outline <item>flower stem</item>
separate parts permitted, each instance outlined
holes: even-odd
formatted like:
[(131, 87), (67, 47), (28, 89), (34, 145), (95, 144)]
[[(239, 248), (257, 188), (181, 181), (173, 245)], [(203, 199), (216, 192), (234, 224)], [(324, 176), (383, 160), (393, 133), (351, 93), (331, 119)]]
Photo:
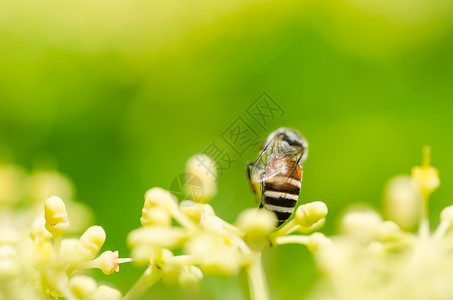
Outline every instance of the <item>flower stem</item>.
[(275, 239), (275, 244), (278, 245), (295, 243), (302, 244), (306, 244), (309, 242), (310, 238), (309, 236), (291, 235), (290, 236), (286, 236), (278, 237)]
[(54, 252), (55, 260), (58, 260), (59, 256), (60, 256), (61, 248), (62, 237), (61, 236), (58, 236), (54, 237)]
[(157, 268), (155, 264), (151, 264), (145, 271), (135, 284), (123, 298), (123, 300), (133, 300), (140, 299), (152, 285), (156, 282), (161, 279), (161, 271)]
[(195, 256), (191, 255), (180, 255), (172, 257), (172, 262), (176, 264), (181, 266), (186, 265), (194, 264), (197, 262), (197, 258)]
[(289, 222), (282, 227), (280, 228), (276, 231), (272, 233), (272, 237), (276, 237), (291, 233), (292, 232), (300, 226), (296, 225), (294, 219), (291, 219)]
[(445, 236), (447, 232), (451, 225), (451, 222), (449, 221), (443, 220), (438, 226), (433, 235), (433, 240), (439, 241), (440, 240)]
[(425, 238), (429, 237), (430, 233), (429, 217), (428, 213), (429, 193), (422, 193), (421, 209), (420, 220), (419, 231), (419, 235), (421, 238)]
[(243, 233), (240, 229), (233, 225), (223, 220), (222, 219), (223, 225), (223, 227), (227, 230), (235, 234), (235, 235), (239, 236), (243, 235)]
[(269, 299), (269, 293), (267, 287), (266, 280), (263, 271), (261, 261), (261, 252), (255, 252), (253, 255), (253, 260), (249, 268), (247, 269), (249, 286), (251, 300), (265, 300)]
[(198, 226), (189, 218), (183, 213), (180, 211), (178, 207), (175, 207), (171, 209), (171, 213), (173, 217), (177, 222), (190, 231), (196, 231), (198, 230)]

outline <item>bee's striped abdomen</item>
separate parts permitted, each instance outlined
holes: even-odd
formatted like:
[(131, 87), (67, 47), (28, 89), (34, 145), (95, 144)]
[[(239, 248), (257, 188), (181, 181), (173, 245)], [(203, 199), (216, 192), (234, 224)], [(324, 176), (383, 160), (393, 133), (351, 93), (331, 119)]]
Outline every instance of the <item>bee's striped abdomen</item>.
[(267, 209), (276, 213), (278, 221), (278, 227), (282, 224), (290, 217), (293, 212), (297, 202), (301, 187), (301, 168), (294, 160), (286, 158), (278, 158), (270, 163), (267, 171), (268, 178), (264, 181), (262, 193), (262, 206)]

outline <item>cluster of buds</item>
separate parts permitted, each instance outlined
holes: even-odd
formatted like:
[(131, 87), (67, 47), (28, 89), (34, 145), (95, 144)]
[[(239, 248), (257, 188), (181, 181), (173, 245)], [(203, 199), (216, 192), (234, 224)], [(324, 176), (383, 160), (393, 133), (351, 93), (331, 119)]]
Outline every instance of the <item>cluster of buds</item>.
[(88, 228), (79, 239), (75, 238), (63, 238), (63, 235), (69, 227), (69, 221), (63, 200), (55, 195), (45, 200), (44, 211), (44, 218), (39, 217), (33, 222), (30, 234), (31, 239), (23, 242), (21, 246), (22, 252), (18, 254), (22, 259), (23, 271), (25, 276), (16, 280), (30, 279), (27, 283), (41, 298), (54, 297), (64, 297), (68, 299), (121, 299), (121, 292), (107, 286), (98, 286), (95, 280), (90, 277), (83, 275), (81, 271), (85, 269), (95, 268), (99, 269), (105, 274), (110, 274), (118, 270), (118, 264), (123, 261), (118, 258), (118, 252), (106, 251), (96, 257), (105, 241), (106, 237), (104, 229), (99, 226), (93, 226)]
[(68, 200), (69, 207), (74, 210), (72, 215), (75, 222), (70, 224), (66, 205), (60, 197), (54, 196), (48, 196), (53, 193), (66, 196), (70, 199), (72, 192), (72, 187), (69, 181), (63, 176), (55, 172), (36, 172), (29, 176), (19, 168), (11, 166), (2, 166), (0, 170), (0, 299), (45, 299), (63, 297), (70, 300), (81, 299), (105, 299), (118, 300), (123, 297), (118, 290), (105, 285), (98, 285), (94, 279), (83, 274), (85, 269), (96, 268), (108, 275), (118, 270), (118, 264), (125, 260), (118, 259), (118, 252), (107, 251), (97, 256), (106, 238), (105, 230), (99, 226), (90, 227), (78, 238), (63, 238), (63, 234), (78, 232), (91, 218), (91, 213), (81, 204)]
[(208, 202), (216, 193), (216, 177), (205, 175), (205, 169), (195, 162), (202, 159), (207, 163), (213, 165), (212, 161), (206, 162), (207, 156), (200, 157), (194, 156), (187, 165), (187, 173), (202, 178), (204, 193), (201, 201), (185, 200), (179, 203), (174, 195), (162, 188), (152, 188), (146, 194), (141, 220), (142, 227), (131, 232), (128, 237), (128, 243), (132, 250), (132, 258), (135, 263), (148, 265), (143, 275), (126, 295), (124, 299), (139, 299), (151, 285), (160, 280), (168, 284), (176, 284), (189, 289), (196, 289), (204, 274), (209, 275), (233, 275), (242, 269), (247, 272), (252, 299), (268, 299), (268, 294), (261, 266), (261, 254), (266, 248), (289, 243), (298, 243), (306, 245), (313, 251), (330, 242), (322, 233), (307, 235), (290, 234), (296, 232), (307, 234), (323, 225), (327, 211), (326, 205), (320, 201), (303, 205), (298, 208), (293, 219), (279, 229), (275, 229), (277, 222), (275, 214), (263, 209), (248, 209), (241, 213), (234, 224), (229, 223), (217, 216)]
[[(453, 293), (451, 283), (453, 276), (451, 269), (453, 237), (453, 205), (442, 209), (439, 226), (431, 233), (428, 218), (428, 201), (430, 194), (438, 188), (440, 182), (437, 170), (429, 164), (429, 148), (425, 148), (424, 162), (422, 166), (414, 167), (411, 176), (399, 176), (391, 180), (387, 188), (385, 201), (388, 220), (383, 219), (379, 213), (372, 209), (355, 209), (345, 214), (341, 221), (341, 233), (331, 238), (333, 247), (327, 247), (316, 253), (316, 261), (324, 276), (318, 291), (314, 292), (313, 299), (339, 298), (350, 299), (449, 299)], [(418, 224), (418, 232), (413, 233), (410, 228)]]
[[(290, 243), (304, 244), (313, 252), (330, 242), (322, 233), (309, 234), (324, 224), (328, 208), (321, 201), (301, 205), (284, 227), (276, 229), (277, 220), (275, 214), (263, 209), (248, 209), (242, 212), (234, 223), (229, 223), (217, 216), (209, 203), (217, 191), (215, 163), (205, 155), (191, 157), (186, 166), (188, 175), (197, 179), (196, 185), (183, 187), (194, 197), (179, 202), (173, 194), (161, 188), (152, 188), (146, 193), (141, 219), (142, 227), (132, 231), (128, 237), (132, 258), (119, 259), (117, 250), (100, 252), (107, 235), (101, 226), (91, 226), (78, 238), (65, 238), (75, 223), (76, 231), (84, 226), (80, 219), (89, 219), (90, 215), (83, 207), (70, 199), (72, 192), (70, 183), (56, 173), (37, 173), (23, 185), (21, 172), (9, 168), (4, 177), (0, 168), (0, 179), (7, 178), (11, 183), (0, 197), (2, 208), (6, 208), (0, 227), (0, 299), (34, 299), (63, 298), (71, 300), (82, 299), (132, 300), (141, 298), (150, 286), (159, 281), (172, 285), (176, 284), (188, 290), (197, 289), (204, 275), (228, 276), (237, 274), (241, 270), (245, 270), (248, 275), (251, 298), (266, 300), (269, 296), (261, 263), (261, 254), (267, 248)], [(120, 263), (130, 261), (147, 266), (145, 272), (124, 296), (117, 290), (105, 285), (100, 285), (85, 273), (86, 269), (98, 269), (107, 275), (118, 271)], [(12, 213), (21, 197), (29, 197), (34, 203), (24, 215)], [(51, 195), (52, 191), (70, 198), (65, 202), (59, 197)], [(209, 173), (200, 165), (200, 161), (213, 167)], [(67, 204), (79, 214), (72, 219)], [(34, 192), (19, 192), (26, 185)], [(0, 185), (0, 190), (9, 185)]]

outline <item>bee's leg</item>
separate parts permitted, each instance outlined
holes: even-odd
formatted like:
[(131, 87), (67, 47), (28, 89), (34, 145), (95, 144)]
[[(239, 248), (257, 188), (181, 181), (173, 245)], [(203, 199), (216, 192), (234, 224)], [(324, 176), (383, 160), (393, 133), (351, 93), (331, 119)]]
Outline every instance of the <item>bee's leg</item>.
[(253, 163), (251, 162), (247, 162), (246, 166), (248, 179), (251, 180), (251, 169), (253, 165)]
[(265, 174), (263, 173), (261, 173), (260, 178), (260, 192), (261, 190), (260, 204), (259, 208), (262, 208), (264, 205), (264, 199), (265, 183), (264, 178)]

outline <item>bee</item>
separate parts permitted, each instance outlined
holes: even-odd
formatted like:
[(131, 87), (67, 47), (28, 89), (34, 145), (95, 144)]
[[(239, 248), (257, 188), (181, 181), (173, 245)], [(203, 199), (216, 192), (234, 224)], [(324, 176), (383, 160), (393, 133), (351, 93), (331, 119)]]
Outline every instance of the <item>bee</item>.
[(248, 177), (250, 181), (252, 189), (261, 207), (275, 213), (277, 217), (279, 226), (285, 222), (292, 214), (297, 203), (301, 187), (302, 175), (302, 163), (306, 160), (308, 152), (308, 144), (304, 137), (295, 129), (281, 127), (271, 133), (263, 143), (261, 147), (261, 152), (254, 163), (248, 162), (247, 167)]

